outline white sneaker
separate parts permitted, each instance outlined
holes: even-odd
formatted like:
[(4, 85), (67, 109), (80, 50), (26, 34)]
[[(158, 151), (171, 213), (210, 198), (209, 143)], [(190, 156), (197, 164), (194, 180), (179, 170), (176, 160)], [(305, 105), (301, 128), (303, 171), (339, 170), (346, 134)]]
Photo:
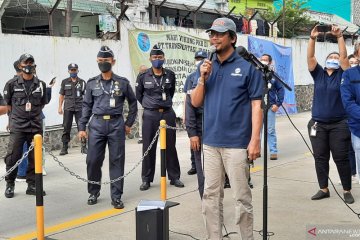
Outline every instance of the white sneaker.
[(42, 175), (45, 176), (47, 175), (47, 173), (45, 169), (45, 167), (43, 167), (42, 171)]
[(25, 182), (26, 180), (26, 176), (17, 176), (15, 180), (17, 182)]

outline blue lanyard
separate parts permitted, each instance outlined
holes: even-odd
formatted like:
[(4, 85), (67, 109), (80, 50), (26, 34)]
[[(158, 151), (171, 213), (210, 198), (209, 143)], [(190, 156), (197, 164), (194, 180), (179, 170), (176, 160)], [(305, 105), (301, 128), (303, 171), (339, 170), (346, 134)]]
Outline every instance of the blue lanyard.
[(101, 87), (105, 94), (106, 93), (108, 96), (109, 94), (112, 98), (113, 94), (113, 91), (114, 93), (113, 88), (113, 80), (111, 80), (110, 91), (111, 92), (106, 91), (104, 88), (102, 81), (100, 81), (100, 83)]

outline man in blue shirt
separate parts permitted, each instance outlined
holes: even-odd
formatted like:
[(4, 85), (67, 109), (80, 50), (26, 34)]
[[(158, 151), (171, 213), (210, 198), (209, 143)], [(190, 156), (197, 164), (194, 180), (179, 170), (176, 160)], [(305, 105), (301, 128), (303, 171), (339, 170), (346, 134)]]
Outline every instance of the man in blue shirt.
[(359, 175), (360, 171), (360, 66), (358, 65), (348, 69), (343, 73), (342, 77), (341, 86), (340, 86), (342, 102), (344, 106), (346, 112), (348, 116), (348, 125), (350, 129), (351, 133), (351, 139), (353, 148), (355, 152), (356, 166), (357, 181), (360, 183)]
[[(191, 103), (191, 92), (194, 87), (196, 87), (197, 81), (197, 72), (195, 71), (187, 77), (184, 86), (185, 97), (184, 110), (184, 121), (190, 142), (191, 152), (192, 168), (188, 172), (189, 175), (192, 175), (193, 173), (197, 174), (198, 184), (198, 188), (201, 199), (203, 195), (204, 183), (204, 176), (202, 168), (201, 153), (202, 124), (203, 109), (202, 107), (198, 108), (194, 107)], [(200, 50), (195, 53), (195, 64), (197, 68), (206, 57), (207, 59), (207, 52)]]
[(191, 94), (192, 104), (196, 107), (204, 106), (204, 123), (203, 140), (205, 184), (202, 205), (207, 234), (207, 239), (222, 239), (223, 212), (221, 206), (223, 205), (225, 172), (228, 174), (235, 201), (235, 221), (239, 228), (239, 232), (242, 239), (253, 240), (253, 211), (251, 190), (248, 184), (249, 170), (249, 161), (254, 160), (260, 156), (260, 132), (262, 121), (261, 99), (264, 85), (262, 80), (261, 73), (236, 53), (234, 48), (237, 40), (235, 23), (227, 18), (218, 18), (213, 23), (211, 28), (207, 30), (210, 40), (210, 44), (216, 47), (216, 53), (213, 61), (206, 59), (200, 67), (200, 76), (196, 87)]
[[(197, 71), (195, 71), (188, 75), (188, 76), (185, 81), (184, 88), (185, 97), (184, 104), (184, 122), (186, 126), (186, 120), (188, 110), (191, 114), (195, 108), (193, 110), (193, 106), (191, 104), (190, 94), (193, 87), (194, 83), (197, 83), (196, 72)], [(191, 147), (191, 169), (187, 172), (189, 176), (190, 175), (197, 174), (197, 170), (194, 150)], [(207, 58), (207, 54), (204, 50), (200, 50), (195, 53), (195, 64), (197, 68), (199, 64), (200, 64), (203, 59)], [(194, 140), (194, 135), (192, 136), (189, 135), (190, 141), (192, 144), (192, 137)], [(187, 104), (188, 105), (188, 109), (186, 109)], [(201, 175), (204, 175), (202, 174), (202, 170), (201, 169)]]
[[(276, 113), (281, 105), (284, 99), (285, 90), (284, 89), (283, 85), (279, 82), (272, 79), (271, 82), (271, 87), (268, 94), (269, 96), (269, 105), (270, 107), (268, 111), (268, 139), (267, 143), (269, 147), (270, 153), (270, 160), (276, 160), (278, 159), (278, 155), (276, 131), (275, 125), (276, 119)], [(271, 55), (267, 54), (263, 54), (260, 59), (260, 60), (263, 64), (268, 66), (270, 67), (272, 63), (272, 59)]]

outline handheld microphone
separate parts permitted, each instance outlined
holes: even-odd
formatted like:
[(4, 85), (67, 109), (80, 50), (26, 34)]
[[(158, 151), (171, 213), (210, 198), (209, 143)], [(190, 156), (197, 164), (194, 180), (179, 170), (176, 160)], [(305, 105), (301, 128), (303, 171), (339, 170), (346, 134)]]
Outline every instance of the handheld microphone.
[(217, 49), (216, 48), (214, 45), (211, 45), (209, 48), (209, 54), (208, 58), (211, 62), (212, 60), (212, 59), (214, 55), (215, 54)]

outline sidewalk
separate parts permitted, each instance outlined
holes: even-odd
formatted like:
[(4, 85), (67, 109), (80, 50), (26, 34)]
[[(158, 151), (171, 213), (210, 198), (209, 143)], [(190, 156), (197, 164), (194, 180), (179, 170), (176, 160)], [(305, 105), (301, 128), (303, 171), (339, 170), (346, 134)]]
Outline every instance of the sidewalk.
[[(319, 201), (311, 201), (310, 198), (318, 189), (313, 158), (300, 137), (286, 117), (277, 117), (277, 125), (279, 149), (279, 161), (268, 161), (268, 231), (276, 234), (269, 239), (286, 240), (307, 239), (308, 232), (311, 228), (326, 224), (336, 224), (342, 226), (359, 225), (360, 221), (346, 206), (336, 194), (334, 190), (330, 185), (331, 198)], [(63, 240), (68, 239), (85, 240), (105, 239), (110, 240), (135, 240), (135, 208), (141, 199), (160, 200), (160, 188), (159, 179), (160, 161), (157, 161), (157, 167), (155, 181), (149, 190), (144, 192), (139, 191), (141, 166), (137, 168), (126, 178), (123, 199), (125, 206), (124, 211), (115, 211), (110, 204), (109, 186), (103, 187), (98, 204), (91, 206), (86, 205), (87, 197), (86, 184), (71, 176), (58, 166), (50, 157), (46, 154), (46, 165), (48, 176), (44, 177), (44, 185), (47, 195), (44, 200), (45, 212), (45, 228), (51, 232), (48, 236), (53, 239)], [(201, 212), (201, 204), (197, 188), (196, 175), (190, 176), (186, 173), (190, 166), (190, 152), (187, 134), (183, 131), (177, 134), (177, 147), (182, 173), (181, 180), (185, 183), (185, 188), (178, 188), (168, 185), (168, 199), (180, 203), (180, 205), (170, 209), (170, 239), (179, 240), (193, 239), (173, 232), (178, 232), (190, 235), (198, 239), (205, 239), (205, 232)], [(35, 198), (25, 195), (26, 183), (16, 183), (15, 198), (7, 199), (2, 195), (6, 184), (0, 181), (0, 239), (27, 239), (14, 237), (35, 231)], [(262, 230), (263, 178), (263, 159), (258, 159), (251, 175), (254, 184), (253, 195), (255, 230)], [(86, 169), (85, 156), (80, 154), (80, 149), (71, 149), (69, 155), (58, 157), (66, 166), (81, 176), (86, 177)], [(126, 172), (130, 169), (140, 160), (141, 150), (141, 145), (137, 144), (137, 140), (127, 140), (126, 145)], [(231, 189), (225, 189), (224, 212), (225, 225), (228, 232), (236, 231), (233, 218), (233, 203)], [(307, 112), (291, 116), (294, 122), (307, 140), (306, 126), (311, 114)], [(360, 213), (360, 184), (355, 184), (352, 191), (356, 202), (350, 206)], [(342, 187), (337, 183), (339, 179), (335, 165), (331, 162), (330, 176), (342, 197)], [(103, 179), (108, 181), (108, 162), (106, 158), (103, 168)], [(0, 161), (0, 175), (4, 174), (4, 163)], [(228, 239), (239, 239), (238, 235), (232, 235)], [(255, 233), (255, 239), (263, 239), (259, 234)]]

